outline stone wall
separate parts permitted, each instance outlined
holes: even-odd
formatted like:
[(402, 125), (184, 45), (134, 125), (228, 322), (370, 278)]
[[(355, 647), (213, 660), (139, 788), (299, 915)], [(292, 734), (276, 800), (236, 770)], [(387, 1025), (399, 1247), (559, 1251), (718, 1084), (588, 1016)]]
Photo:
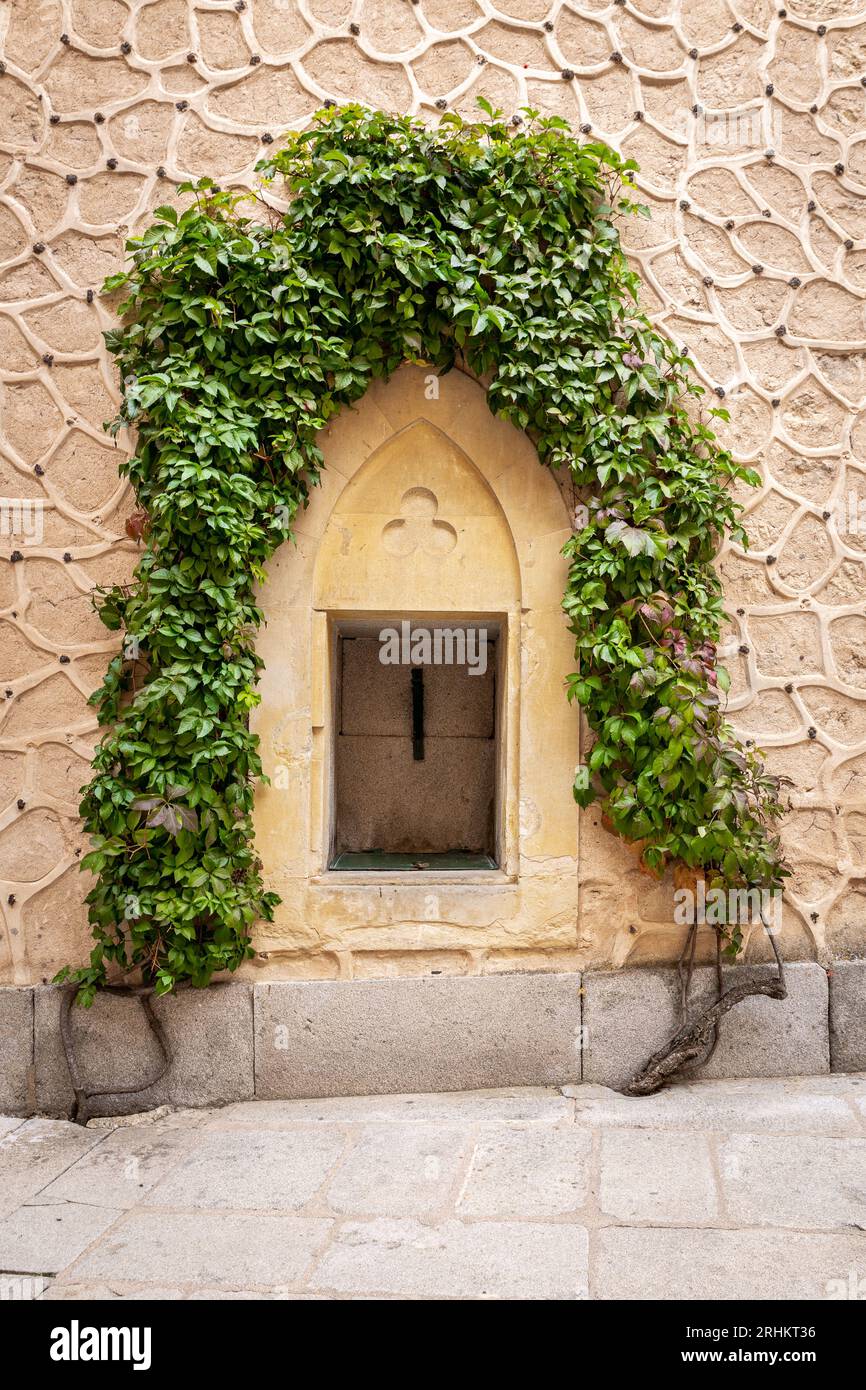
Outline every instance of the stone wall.
[[(791, 778), (792, 813), (784, 830), (794, 867), (783, 943), (789, 956), (812, 960), (862, 953), (866, 935), (866, 427), (858, 409), (866, 396), (866, 6), (858, 0), (684, 0), (583, 0), (418, 0), (4, 0), (0, 5), (0, 496), (44, 502), (42, 535), (9, 535), (0, 535), (2, 644), (0, 981), (17, 984), (46, 980), (63, 960), (84, 958), (88, 945), (75, 808), (96, 726), (86, 703), (114, 646), (89, 606), (90, 589), (129, 575), (136, 553), (123, 528), (132, 503), (115, 470), (128, 440), (109, 443), (100, 426), (114, 412), (117, 390), (100, 338), (111, 316), (95, 294), (104, 276), (121, 265), (124, 239), (191, 174), (247, 184), (263, 147), (330, 97), (419, 112), (432, 120), (444, 105), (470, 115), (480, 93), (511, 114), (526, 103), (592, 129), (640, 161), (642, 194), (652, 216), (625, 228), (626, 243), (644, 282), (647, 308), (694, 352), (699, 374), (732, 411), (726, 435), (737, 454), (761, 468), (765, 486), (749, 500), (750, 556), (733, 549), (722, 558), (731, 611), (732, 705), (741, 728), (767, 748), (771, 765)], [(589, 813), (581, 836), (581, 909), (570, 963), (620, 964), (668, 958), (677, 948), (669, 885), (651, 886)], [(457, 968), (487, 969), (482, 952)], [(541, 952), (527, 967), (557, 966)]]
[[(164, 1073), (160, 1050), (137, 999), (102, 992), (91, 1010), (74, 1010), (71, 1023), (86, 1115), (128, 1114), (162, 1105), (203, 1106), (246, 1100), (473, 1090), (520, 1086), (560, 1086), (581, 1081), (621, 1089), (674, 1030), (680, 1005), (677, 971), (669, 966), (638, 970), (525, 973), (415, 979), (281, 980), (217, 984), (205, 991), (180, 990), (153, 1003), (172, 1056)], [(752, 995), (723, 1024), (717, 1049), (694, 1073), (697, 1079), (818, 1076), (866, 1070), (866, 961), (851, 961), (828, 972), (811, 962), (789, 964), (785, 1001)], [(0, 1112), (71, 1116), (74, 1097), (59, 1021), (57, 988), (0, 988)], [(707, 1004), (715, 990), (715, 970), (702, 966), (694, 975), (695, 998)], [(725, 971), (725, 985), (774, 973), (774, 966), (737, 966)]]

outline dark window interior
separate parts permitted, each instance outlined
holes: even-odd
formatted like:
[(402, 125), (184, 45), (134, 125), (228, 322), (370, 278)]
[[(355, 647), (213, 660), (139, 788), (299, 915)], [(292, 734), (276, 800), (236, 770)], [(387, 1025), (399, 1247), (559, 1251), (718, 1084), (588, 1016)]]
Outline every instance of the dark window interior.
[[(337, 703), (335, 763), (335, 818), (331, 868), (344, 870), (491, 869), (496, 867), (497, 697), (498, 632), (486, 627), (486, 671), (478, 674), (477, 644), (472, 664), (382, 664), (379, 632), (344, 629), (337, 634)], [(449, 631), (460, 631), (460, 624), (448, 623)]]

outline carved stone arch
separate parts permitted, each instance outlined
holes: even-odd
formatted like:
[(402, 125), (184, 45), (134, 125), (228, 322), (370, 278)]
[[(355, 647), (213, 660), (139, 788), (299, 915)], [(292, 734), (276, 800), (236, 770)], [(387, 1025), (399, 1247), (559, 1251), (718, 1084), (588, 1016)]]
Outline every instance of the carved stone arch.
[(495, 491), (453, 437), (421, 417), (390, 436), (365, 461), (338, 496), (318, 546), (313, 583), (313, 607), (324, 612), (356, 609), (379, 612), (435, 613), (441, 611), (506, 612), (520, 607), (521, 577), (513, 535)]
[[(283, 897), (274, 922), (257, 928), (257, 970), (273, 967), (275, 974), (384, 973), (371, 964), (387, 955), (389, 974), (423, 970), (425, 961), (451, 952), (456, 968), (479, 969), (485, 959), (519, 964), (538, 951), (577, 950), (577, 813), (570, 787), (578, 757), (578, 719), (564, 698), (564, 680), (573, 667), (573, 643), (560, 607), (567, 567), (560, 551), (570, 532), (566, 509), (555, 482), (524, 434), (490, 414), (483, 387), (458, 371), (439, 378), (419, 368), (403, 367), (386, 383), (375, 382), (356, 408), (342, 412), (320, 437), (325, 464), (320, 485), (295, 529), (295, 538), (276, 553), (260, 598), (266, 621), (258, 648), (265, 664), (254, 722), (270, 784), (256, 792), (256, 837), (268, 884)], [(504, 648), (501, 747), (501, 868), (486, 873), (422, 872), (403, 876), (338, 874), (328, 871), (335, 623), (347, 617), (487, 615), (498, 622)]]

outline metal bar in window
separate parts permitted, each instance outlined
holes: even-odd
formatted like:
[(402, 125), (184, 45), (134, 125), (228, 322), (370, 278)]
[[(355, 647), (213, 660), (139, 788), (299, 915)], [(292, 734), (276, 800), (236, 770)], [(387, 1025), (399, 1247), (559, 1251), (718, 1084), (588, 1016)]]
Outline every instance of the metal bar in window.
[(424, 701), (423, 668), (413, 668), (411, 674), (413, 759), (417, 761), (424, 760), (425, 755), (424, 746)]

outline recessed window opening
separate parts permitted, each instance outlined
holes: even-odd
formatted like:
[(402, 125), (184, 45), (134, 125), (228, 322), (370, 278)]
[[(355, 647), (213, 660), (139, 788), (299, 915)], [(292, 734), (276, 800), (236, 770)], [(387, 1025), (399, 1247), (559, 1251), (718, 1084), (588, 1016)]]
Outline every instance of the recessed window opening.
[(500, 629), (498, 621), (456, 617), (443, 619), (389, 618), (336, 624), (334, 782), (330, 869), (355, 871), (492, 870), (499, 865)]

